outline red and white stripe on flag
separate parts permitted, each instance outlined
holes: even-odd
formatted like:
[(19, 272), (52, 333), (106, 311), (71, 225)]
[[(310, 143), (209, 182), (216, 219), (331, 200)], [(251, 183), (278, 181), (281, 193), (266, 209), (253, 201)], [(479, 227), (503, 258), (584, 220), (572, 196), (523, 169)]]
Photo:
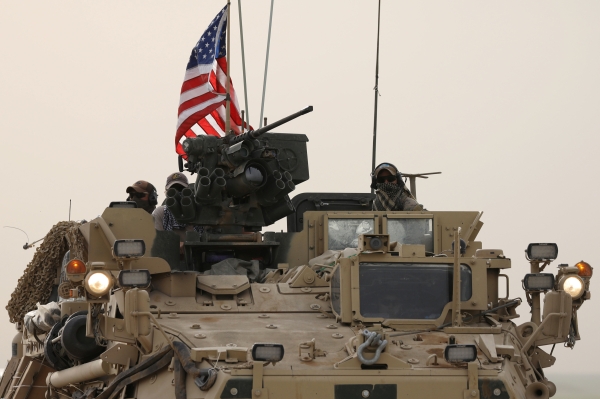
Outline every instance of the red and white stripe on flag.
[[(227, 4), (213, 19), (192, 50), (181, 90), (175, 141), (177, 153), (186, 157), (181, 144), (187, 137), (194, 137), (201, 134), (217, 136), (221, 137), (225, 135), (226, 107), (227, 66), (226, 53)], [(240, 134), (242, 123), (237, 98), (233, 86), (230, 80), (230, 126), (234, 134)]]
[[(185, 157), (181, 144), (186, 138), (206, 134), (221, 137), (225, 136), (227, 63), (226, 57), (215, 59), (214, 65), (199, 65), (187, 71), (181, 90), (176, 137), (176, 152)], [(236, 135), (241, 133), (242, 121), (235, 91), (231, 82), (230, 87), (231, 104), (230, 102), (231, 128)]]

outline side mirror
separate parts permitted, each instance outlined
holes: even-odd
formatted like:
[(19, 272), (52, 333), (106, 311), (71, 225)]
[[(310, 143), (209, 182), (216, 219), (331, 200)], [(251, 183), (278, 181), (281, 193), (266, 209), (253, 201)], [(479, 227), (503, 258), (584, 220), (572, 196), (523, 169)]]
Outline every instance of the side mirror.
[(147, 291), (135, 288), (127, 291), (125, 295), (124, 317), (125, 321), (125, 327), (126, 331), (135, 337), (148, 335), (150, 332), (150, 319), (149, 314), (150, 310), (149, 301), (149, 295)]

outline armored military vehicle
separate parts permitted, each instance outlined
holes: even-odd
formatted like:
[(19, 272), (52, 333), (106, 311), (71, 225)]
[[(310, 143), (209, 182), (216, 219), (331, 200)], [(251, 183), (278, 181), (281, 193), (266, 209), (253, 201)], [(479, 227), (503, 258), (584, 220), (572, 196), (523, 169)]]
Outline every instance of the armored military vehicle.
[[(580, 338), (576, 312), (590, 296), (591, 265), (583, 261), (559, 266), (556, 275), (545, 270), (558, 254), (556, 243), (532, 243), (525, 250), (531, 271), (522, 277), (526, 305), (509, 293), (506, 271), (512, 262), (501, 250), (477, 242), (482, 213), (442, 211), (392, 212), (371, 211), (372, 194), (305, 193), (290, 199), (291, 190), (309, 178), (305, 135), (268, 132), (273, 128), (312, 109), (307, 109), (257, 131), (224, 138), (208, 136), (187, 139), (183, 146), (188, 157), (180, 165), (197, 176), (195, 183), (181, 193), (170, 189), (165, 206), (179, 222), (203, 227), (186, 233), (180, 246), (180, 237), (172, 231), (155, 231), (151, 215), (131, 203), (113, 202), (100, 216), (86, 223), (66, 225), (58, 240), (51, 241), (58, 260), (28, 271), (23, 281), (46, 281), (38, 276), (51, 276), (38, 309), (31, 305), (33, 294), (17, 290), (8, 308), (19, 332), (13, 342), (13, 354), (0, 383), (1, 398), (162, 398), (279, 399), (292, 398), (379, 399), (414, 398), (549, 398), (556, 392), (556, 386), (545, 377), (544, 370), (556, 362), (551, 349), (557, 344), (571, 346)], [(262, 232), (263, 228), (287, 216), (288, 232)], [(519, 305), (532, 315), (530, 321), (515, 325)]]

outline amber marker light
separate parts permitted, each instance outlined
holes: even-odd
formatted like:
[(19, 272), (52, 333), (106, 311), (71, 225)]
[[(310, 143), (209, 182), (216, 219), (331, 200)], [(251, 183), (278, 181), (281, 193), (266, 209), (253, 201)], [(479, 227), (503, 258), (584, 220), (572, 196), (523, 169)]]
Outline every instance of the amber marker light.
[(73, 259), (67, 264), (66, 269), (66, 273), (69, 274), (85, 274), (86, 272), (86, 268), (85, 263), (77, 259)]
[(593, 273), (593, 269), (590, 264), (584, 261), (581, 261), (576, 264), (576, 266), (579, 270), (578, 275), (582, 277), (591, 277)]
[(67, 263), (65, 270), (67, 279), (74, 283), (80, 282), (84, 279), (87, 269), (85, 264), (82, 260), (74, 259)]

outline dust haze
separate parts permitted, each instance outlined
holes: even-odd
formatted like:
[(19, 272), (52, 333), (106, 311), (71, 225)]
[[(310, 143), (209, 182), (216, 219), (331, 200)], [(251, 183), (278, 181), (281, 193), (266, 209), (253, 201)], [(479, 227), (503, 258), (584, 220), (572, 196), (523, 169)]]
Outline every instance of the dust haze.
[[(478, 238), (485, 248), (500, 248), (514, 261), (510, 276), (510, 297), (524, 296), (520, 279), (529, 270), (523, 252), (529, 242), (557, 242), (560, 256), (549, 268), (584, 260), (596, 267), (600, 264), (596, 239), (599, 223), (598, 151), (600, 95), (600, 4), (596, 1), (500, 2), (456, 1), (401, 2), (382, 0), (377, 163), (389, 160), (406, 173), (443, 172), (418, 183), (418, 199), (430, 210), (482, 210), (484, 226)], [(111, 200), (124, 200), (126, 187), (139, 179), (148, 180), (162, 192), (167, 175), (177, 169), (174, 138), (180, 87), (191, 49), (225, 1), (0, 2), (0, 97), (1, 167), (3, 203), (0, 226), (15, 226), (27, 232), (30, 242), (43, 237), (56, 222), (68, 219), (72, 200), (71, 219), (90, 219), (102, 213)], [(271, 122), (312, 104), (315, 111), (281, 127), (276, 131), (308, 134), (311, 180), (298, 186), (296, 192), (368, 192), (371, 163), (377, 6), (375, 1), (275, 1), (265, 112)], [(270, 0), (242, 1), (250, 122), (258, 127)], [(556, 347), (557, 363), (547, 373), (598, 372), (594, 359), (600, 358), (598, 310), (600, 283), (592, 280), (592, 298), (578, 313), (582, 339), (573, 350)], [(26, 235), (15, 229), (0, 228), (3, 262), (0, 302), (5, 305), (35, 250), (23, 251)], [(237, 1), (232, 1), (231, 74), (241, 105), (244, 109)], [(0, 312), (0, 359), (10, 358), (10, 343), (15, 333), (5, 311)], [(523, 320), (530, 315), (526, 303), (518, 308)], [(283, 221), (266, 229), (286, 229)]]

